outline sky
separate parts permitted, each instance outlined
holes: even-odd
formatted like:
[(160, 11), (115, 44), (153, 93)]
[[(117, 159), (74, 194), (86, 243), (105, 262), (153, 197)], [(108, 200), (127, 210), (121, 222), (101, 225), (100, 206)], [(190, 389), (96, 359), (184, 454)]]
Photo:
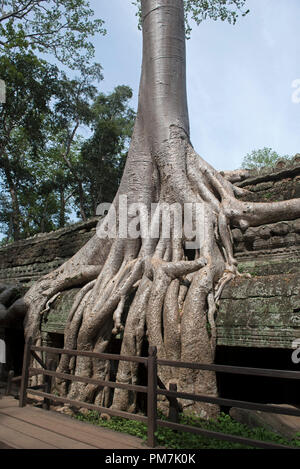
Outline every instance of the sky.
[[(235, 26), (219, 21), (206, 20), (199, 27), (194, 23), (191, 39), (187, 41), (187, 86), (192, 144), (198, 153), (218, 170), (232, 170), (240, 167), (244, 156), (254, 150), (268, 146), (282, 155), (293, 155), (300, 152), (300, 102), (300, 57), (300, 34), (299, 30), (300, 0), (247, 0), (247, 6), (251, 12), (245, 17), (241, 17)], [(115, 86), (122, 84), (130, 86), (135, 94), (131, 105), (136, 109), (141, 65), (142, 35), (137, 28), (136, 7), (131, 4), (131, 0), (91, 0), (90, 3), (97, 17), (105, 20), (107, 36), (95, 38), (96, 60), (103, 66), (104, 80), (99, 84), (102, 92), (111, 92)]]
[[(270, 147), (281, 155), (294, 155), (300, 151), (300, 33), (299, 29), (300, 7), (300, 0), (247, 0), (248, 15), (239, 19), (236, 25), (208, 20), (199, 25), (193, 24), (191, 39), (187, 41), (187, 86), (191, 133), (191, 140), (196, 151), (207, 161), (218, 170), (231, 170), (240, 168), (244, 156), (252, 151), (265, 147)], [(110, 93), (118, 85), (129, 85), (133, 90), (132, 107), (137, 108), (138, 91), (141, 67), (142, 36), (137, 27), (136, 8), (129, 0), (90, 0), (90, 4), (95, 13), (95, 17), (105, 20), (107, 35), (93, 38), (96, 55), (95, 60), (103, 66), (104, 80), (100, 83), (99, 92)]]

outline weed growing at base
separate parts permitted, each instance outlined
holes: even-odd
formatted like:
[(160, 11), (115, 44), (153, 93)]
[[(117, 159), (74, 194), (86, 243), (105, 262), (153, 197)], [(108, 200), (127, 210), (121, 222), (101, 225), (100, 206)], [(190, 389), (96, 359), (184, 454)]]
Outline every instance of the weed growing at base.
[[(300, 448), (300, 439), (295, 439), (291, 441), (277, 434), (262, 428), (251, 428), (235, 421), (227, 414), (221, 413), (217, 420), (205, 421), (196, 416), (190, 415), (180, 415), (180, 423), (209, 430), (252, 439), (291, 446)], [(156, 434), (158, 446), (170, 449), (255, 449), (255, 448), (235, 443), (227, 442), (185, 432), (176, 432), (170, 429), (158, 427), (158, 430)], [(90, 412), (86, 415), (78, 414), (75, 418), (79, 420), (87, 422), (116, 431), (129, 434), (140, 438), (146, 441), (147, 437), (147, 426), (140, 422), (113, 417), (110, 420), (102, 419), (97, 412)], [(161, 415), (159, 417), (165, 420), (165, 416)]]

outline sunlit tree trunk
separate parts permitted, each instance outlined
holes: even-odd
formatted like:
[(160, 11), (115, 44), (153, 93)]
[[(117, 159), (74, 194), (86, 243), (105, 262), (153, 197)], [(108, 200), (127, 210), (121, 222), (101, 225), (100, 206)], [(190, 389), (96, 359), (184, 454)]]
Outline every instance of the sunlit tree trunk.
[[(184, 235), (179, 240), (174, 236), (175, 226), (172, 216), (171, 235), (168, 239), (160, 231), (157, 237), (146, 236), (135, 239), (118, 237), (104, 240), (95, 236), (70, 260), (35, 284), (25, 297), (29, 307), (26, 322), (26, 334), (38, 340), (40, 333), (40, 312), (50, 310), (51, 299), (65, 289), (77, 286), (82, 287), (76, 298), (65, 329), (65, 347), (105, 352), (116, 334), (122, 333), (121, 353), (127, 355), (140, 355), (144, 344), (157, 346), (159, 357), (177, 360), (210, 363), (214, 361), (216, 338), (215, 320), (218, 301), (225, 284), (237, 275), (237, 263), (233, 256), (231, 228), (235, 226), (242, 228), (300, 216), (300, 199), (275, 203), (246, 203), (236, 199), (237, 192), (242, 192), (225, 179), (195, 152), (190, 141), (186, 89), (184, 9), (182, 0), (142, 0), (143, 57), (137, 118), (125, 170), (114, 205), (118, 216), (119, 196), (127, 196), (128, 204), (142, 202), (149, 210), (151, 203), (168, 206), (175, 203), (182, 207), (187, 203), (201, 208), (201, 232), (205, 234), (198, 249), (188, 252), (186, 242), (193, 240)], [(114, 406), (121, 409), (137, 409), (136, 397), (123, 390), (116, 391), (110, 399), (92, 385), (57, 383), (57, 390), (72, 397)], [(215, 374), (210, 372), (186, 372), (165, 368), (159, 370), (159, 377), (167, 387), (170, 382), (176, 382), (180, 390), (213, 395), (217, 394)], [(59, 370), (104, 379), (111, 378), (111, 371), (107, 363), (83, 358), (72, 361), (66, 356), (60, 361)], [(138, 368), (120, 361), (116, 380), (126, 383), (137, 383), (139, 379)], [(183, 406), (206, 418), (217, 416), (217, 406), (183, 402)], [(128, 214), (128, 224), (136, 214)]]

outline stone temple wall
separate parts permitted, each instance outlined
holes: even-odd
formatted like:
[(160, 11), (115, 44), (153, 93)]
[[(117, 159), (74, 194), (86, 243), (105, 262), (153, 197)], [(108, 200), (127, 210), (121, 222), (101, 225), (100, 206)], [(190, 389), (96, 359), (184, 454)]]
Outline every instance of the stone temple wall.
[[(300, 337), (300, 219), (292, 221), (285, 221), (260, 227), (249, 228), (244, 232), (238, 229), (233, 230), (234, 251), (239, 265), (239, 272), (251, 273), (251, 278), (240, 277), (230, 283), (224, 290), (221, 298), (217, 322), (217, 345), (230, 346), (278, 348), (291, 348), (294, 340)], [(47, 234), (43, 234), (12, 244), (0, 248), (0, 284), (11, 284), (18, 287), (19, 295), (24, 294), (31, 284), (43, 275), (59, 266), (77, 252), (95, 233), (98, 219), (94, 218), (84, 223), (79, 223)], [(274, 170), (263, 171), (259, 173), (244, 171), (233, 172), (224, 174), (237, 185), (248, 190), (247, 199), (257, 202), (277, 201), (300, 197), (300, 162), (298, 154), (291, 163), (280, 162)], [(43, 334), (63, 334), (65, 321), (73, 298), (78, 290), (74, 289), (63, 293), (54, 303), (51, 312), (42, 322)], [(0, 329), (8, 326), (0, 323)]]
[[(218, 345), (231, 346), (273, 348), (291, 348), (293, 341), (300, 337), (300, 219), (290, 221), (284, 221), (259, 227), (250, 227), (244, 232), (238, 229), (233, 229), (234, 251), (238, 262), (239, 272), (251, 273), (251, 278), (238, 278), (231, 282), (223, 291), (217, 322), (218, 338)], [(246, 178), (234, 182), (239, 186), (248, 190), (247, 199), (254, 202), (266, 202), (286, 200), (300, 197), (300, 158), (297, 154), (292, 163), (288, 164), (281, 160), (275, 169), (256, 174), (248, 174)]]
[(37, 279), (61, 265), (74, 254), (95, 234), (98, 218), (94, 218), (84, 222), (78, 223), (50, 233), (41, 234), (30, 238), (0, 247), (0, 283), (17, 283), (21, 285), (26, 289)]

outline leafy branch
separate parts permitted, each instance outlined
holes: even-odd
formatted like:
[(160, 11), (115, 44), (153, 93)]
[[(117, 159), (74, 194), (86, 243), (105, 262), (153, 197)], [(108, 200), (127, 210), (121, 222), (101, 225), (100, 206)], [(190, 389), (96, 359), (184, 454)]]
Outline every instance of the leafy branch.
[(94, 13), (89, 4), (89, 0), (2, 0), (0, 15), (0, 48), (7, 54), (11, 49), (36, 50), (41, 53), (54, 54), (58, 60), (72, 68), (78, 68), (78, 64), (84, 60), (87, 64), (94, 54), (94, 47), (89, 38), (97, 34), (106, 35), (103, 20), (94, 18)]

